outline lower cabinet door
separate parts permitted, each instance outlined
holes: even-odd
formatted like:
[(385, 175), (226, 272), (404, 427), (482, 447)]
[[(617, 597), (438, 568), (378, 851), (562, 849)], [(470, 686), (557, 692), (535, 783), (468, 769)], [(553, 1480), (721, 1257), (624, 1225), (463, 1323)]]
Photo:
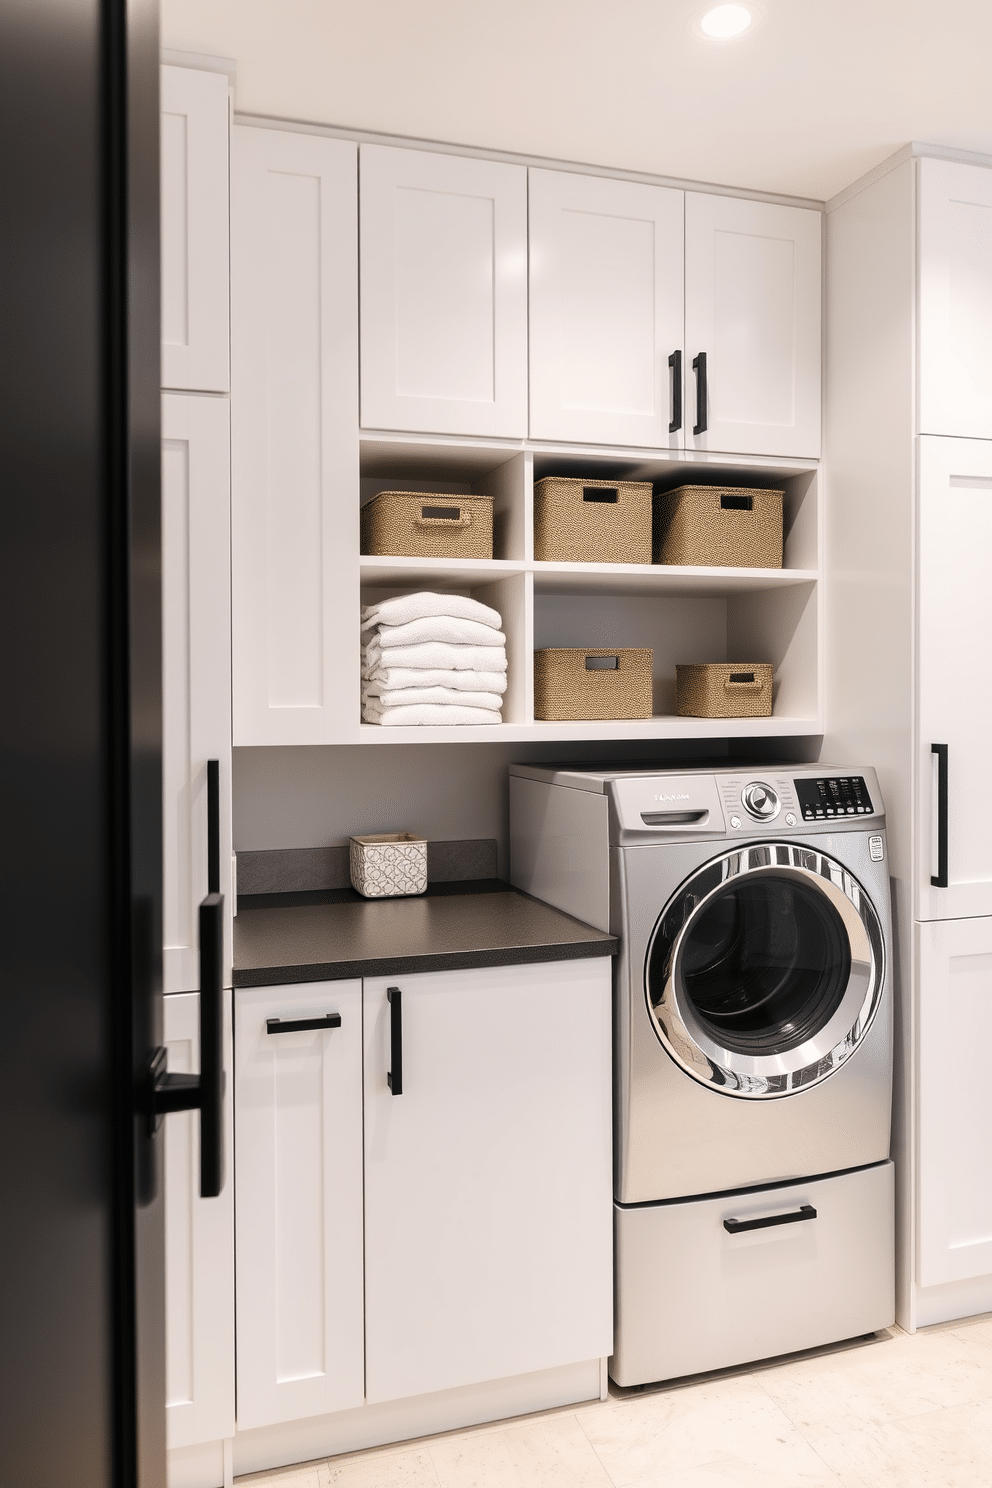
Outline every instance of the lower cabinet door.
[(612, 1346), (611, 1079), (611, 962), (593, 960), (365, 980), (366, 1385), (369, 1402), (385, 1401), (607, 1356)]
[(238, 1427), (256, 1427), (354, 1407), (363, 1402), (362, 1105), (362, 997), (360, 980), (237, 990), (235, 1041)]
[(918, 1281), (922, 1287), (992, 1275), (992, 1186), (989, 1182), (989, 1153), (992, 1148), (992, 1109), (984, 1072), (985, 1051), (992, 1045), (992, 917), (917, 923), (918, 1032)]
[[(171, 1449), (232, 1437), (235, 1417), (233, 1104), (231, 1096), (231, 1014), (229, 993), (225, 1000), (225, 1068), (228, 1073), (225, 1107), (226, 1180), (219, 1198), (199, 1198), (199, 1117), (194, 1113), (171, 1114), (163, 1125), (166, 1252), (167, 1445)], [(199, 1071), (199, 997), (195, 992), (164, 997), (164, 1036), (170, 1071), (184, 1073)]]

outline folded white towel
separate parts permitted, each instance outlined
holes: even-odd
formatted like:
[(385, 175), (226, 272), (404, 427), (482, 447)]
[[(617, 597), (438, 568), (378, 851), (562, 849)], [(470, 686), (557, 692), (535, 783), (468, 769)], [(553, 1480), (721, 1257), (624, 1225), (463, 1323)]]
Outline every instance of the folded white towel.
[(377, 623), (400, 625), (412, 620), (441, 615), (473, 620), (496, 629), (501, 629), (502, 620), (498, 612), (477, 601), (458, 595), (422, 592), (389, 599), (362, 609), (362, 629)]
[(372, 669), (362, 686), (386, 694), (396, 690), (425, 687), (437, 687), (459, 691), (475, 691), (497, 694), (505, 693), (507, 686), (507, 675), (503, 672), (444, 669), (419, 669), (395, 667), (381, 665)]
[(413, 620), (401, 625), (381, 625), (363, 636), (363, 641), (371, 644), (377, 639), (383, 650), (396, 646), (418, 644), (426, 642), (441, 642), (451, 644), (469, 644), (479, 646), (504, 646), (506, 638), (502, 631), (472, 620), (444, 615)]
[(363, 702), (373, 709), (424, 704), (449, 704), (500, 711), (503, 699), (499, 693), (483, 691), (462, 691), (443, 686), (421, 687), (410, 687), (402, 689), (384, 689), (379, 683), (364, 683), (362, 687)]
[(381, 710), (373, 721), (381, 726), (501, 724), (501, 714), (497, 711), (471, 707), (462, 707), (440, 704), (436, 705), (423, 704), (415, 706), (403, 706)]
[(389, 667), (427, 669), (443, 669), (506, 672), (507, 666), (504, 648), (488, 646), (483, 647), (435, 642), (416, 645), (393, 647), (384, 653), (377, 644), (370, 644), (363, 656), (363, 677), (368, 678), (376, 667), (386, 662)]

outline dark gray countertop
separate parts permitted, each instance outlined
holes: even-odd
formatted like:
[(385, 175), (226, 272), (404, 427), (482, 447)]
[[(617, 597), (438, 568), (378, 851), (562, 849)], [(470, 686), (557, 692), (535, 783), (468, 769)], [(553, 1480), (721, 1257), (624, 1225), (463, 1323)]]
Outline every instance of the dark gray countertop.
[(333, 902), (273, 905), (274, 896), (266, 896), (265, 907), (243, 907), (243, 900), (234, 923), (234, 987), (242, 987), (532, 963), (612, 955), (617, 949), (617, 939), (535, 899), (501, 885), (496, 891), (466, 883), (463, 892), (367, 901), (349, 893), (347, 903), (328, 895)]

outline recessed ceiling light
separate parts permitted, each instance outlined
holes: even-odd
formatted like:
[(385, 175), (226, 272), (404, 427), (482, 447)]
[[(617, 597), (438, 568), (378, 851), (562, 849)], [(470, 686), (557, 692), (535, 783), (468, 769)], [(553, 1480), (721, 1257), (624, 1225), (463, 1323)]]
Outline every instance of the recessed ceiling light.
[(727, 3), (708, 8), (692, 26), (693, 33), (699, 38), (711, 41), (728, 41), (737, 39), (755, 28), (763, 17), (762, 9), (754, 4)]

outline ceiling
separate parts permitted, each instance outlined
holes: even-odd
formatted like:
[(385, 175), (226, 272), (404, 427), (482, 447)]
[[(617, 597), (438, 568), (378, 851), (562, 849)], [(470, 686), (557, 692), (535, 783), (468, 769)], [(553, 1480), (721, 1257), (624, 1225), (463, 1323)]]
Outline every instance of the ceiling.
[(288, 119), (344, 126), (826, 200), (911, 139), (992, 154), (992, 0), (763, 0), (765, 23), (738, 43), (699, 42), (689, 31), (705, 0), (492, 0), (162, 0), (162, 47), (236, 59), (236, 109)]

